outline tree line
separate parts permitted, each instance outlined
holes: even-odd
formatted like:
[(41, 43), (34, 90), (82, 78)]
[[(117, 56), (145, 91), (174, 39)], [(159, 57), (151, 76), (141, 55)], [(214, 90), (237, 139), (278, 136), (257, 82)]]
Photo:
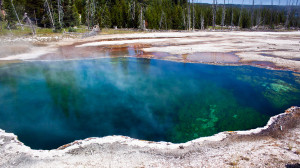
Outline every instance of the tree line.
[(274, 4), (266, 6), (262, 5), (256, 5), (254, 0), (252, 5), (234, 5), (234, 0), (218, 0), (212, 0), (212, 4), (203, 4), (195, 3), (194, 0), (0, 0), (0, 22), (6, 24), (6, 27), (13, 29), (19, 24), (24, 21), (24, 16), (25, 12), (35, 26), (44, 27), (50, 27), (57, 31), (63, 28), (68, 28), (86, 24), (89, 28), (98, 25), (102, 28), (111, 28), (115, 27), (122, 28), (131, 28), (165, 30), (173, 29), (180, 30), (185, 30), (215, 28), (255, 28), (262, 27), (272, 29), (280, 27), (284, 28), (288, 28), (292, 27), (296, 28), (300, 28), (300, 9), (298, 5), (298, 0), (288, 0), (287, 4)]

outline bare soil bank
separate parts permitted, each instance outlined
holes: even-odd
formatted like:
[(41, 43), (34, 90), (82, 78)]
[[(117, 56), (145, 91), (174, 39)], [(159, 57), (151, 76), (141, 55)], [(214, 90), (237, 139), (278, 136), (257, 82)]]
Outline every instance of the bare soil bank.
[[(38, 60), (58, 60), (81, 59), (94, 59), (108, 57), (128, 56), (186, 62), (227, 65), (250, 65), (273, 69), (292, 70), (290, 71), (300, 72), (300, 31), (294, 32), (172, 32), (123, 34), (105, 35), (100, 35), (84, 39), (71, 39), (51, 40), (53, 37), (49, 40), (45, 37), (26, 39), (35, 46), (24, 45), (26, 46), (16, 48), (13, 44), (17, 41), (27, 41), (25, 39), (21, 39), (5, 40), (11, 43), (11, 46), (5, 45), (0, 46), (5, 49), (0, 54), (0, 62), (10, 60), (25, 60), (29, 61)], [(130, 49), (136, 52), (133, 54), (125, 53)], [(59, 37), (54, 39), (60, 39)]]

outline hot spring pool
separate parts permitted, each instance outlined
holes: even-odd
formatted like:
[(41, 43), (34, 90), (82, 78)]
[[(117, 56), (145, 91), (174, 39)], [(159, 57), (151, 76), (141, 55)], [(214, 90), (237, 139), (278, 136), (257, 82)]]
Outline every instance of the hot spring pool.
[(106, 59), (71, 61), (43, 62), (28, 62), (8, 65), (0, 68), (0, 128), (17, 135), (21, 142), (35, 149), (53, 149), (75, 140), (91, 137), (101, 137), (109, 135), (122, 135), (145, 140), (158, 141), (167, 141), (177, 143), (185, 142), (204, 136), (209, 136), (222, 131), (244, 130), (264, 126), (271, 116), (281, 113), (292, 105), (300, 105), (300, 76), (286, 71), (274, 71), (247, 66), (220, 66), (172, 62), (168, 61), (131, 58), (104, 58)]

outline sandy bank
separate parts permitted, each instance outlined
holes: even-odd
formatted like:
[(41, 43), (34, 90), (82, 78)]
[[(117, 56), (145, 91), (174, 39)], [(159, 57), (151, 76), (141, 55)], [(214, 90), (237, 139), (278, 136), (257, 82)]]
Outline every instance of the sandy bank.
[[(29, 50), (24, 51), (25, 53), (0, 54), (0, 60), (42, 60), (73, 59), (98, 58), (108, 57), (114, 54), (103, 55), (102, 53), (106, 52), (110, 49), (126, 50), (129, 46), (135, 48), (139, 54), (128, 56), (170, 60), (174, 61), (216, 64), (232, 63), (242, 65), (248, 65), (261, 66), (276, 69), (290, 70), (300, 72), (300, 32), (165, 32), (163, 33), (140, 33), (128, 34), (100, 35), (84, 39), (78, 39), (46, 40), (42, 37), (28, 40), (37, 43), (42, 40), (44, 47), (33, 47)], [(233, 54), (238, 58), (231, 62), (223, 62), (228, 58), (223, 59), (224, 55), (229, 53)], [(214, 58), (206, 58), (205, 53), (215, 53)], [(129, 55), (120, 55), (124, 57)], [(11, 42), (15, 40), (7, 40)]]
[(110, 136), (102, 138), (90, 138), (71, 143), (54, 150), (47, 151), (43, 150), (33, 150), (19, 142), (17, 138), (14, 134), (7, 133), (2, 130), (0, 132), (0, 167), (230, 167), (234, 166), (243, 167), (284, 167), (288, 164), (295, 164), (300, 163), (300, 107), (292, 107), (284, 113), (271, 118), (265, 127), (247, 131), (225, 132), (217, 134), (211, 137), (200, 138), (183, 144), (175, 144), (164, 142), (155, 142), (143, 141), (121, 136)]

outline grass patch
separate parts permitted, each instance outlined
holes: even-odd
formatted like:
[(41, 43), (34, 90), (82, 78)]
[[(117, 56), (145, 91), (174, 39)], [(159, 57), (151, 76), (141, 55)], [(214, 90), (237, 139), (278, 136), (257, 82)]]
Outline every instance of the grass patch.
[[(12, 30), (7, 29), (5, 25), (3, 24), (2, 23), (2, 28), (0, 28), (0, 36), (5, 36), (9, 35), (18, 36), (30, 36), (32, 35), (32, 31), (30, 27), (26, 26), (22, 27), (25, 29), (21, 30), (23, 29), (19, 26), (18, 25), (17, 29), (10, 29)], [(53, 30), (50, 28), (44, 28), (36, 27), (36, 35), (51, 35), (56, 34), (58, 33), (53, 33)]]
[[(36, 27), (36, 35), (39, 36), (50, 36), (62, 34), (64, 31), (67, 32), (75, 32), (78, 34), (83, 34), (88, 32), (87, 26), (80, 26), (76, 28), (66, 28), (62, 29), (62, 32), (53, 32), (53, 29), (51, 28), (44, 28)], [(6, 28), (4, 24), (2, 24), (2, 28), (0, 28), (0, 36), (5, 36), (9, 35), (18, 36), (28, 36), (32, 35), (32, 32), (30, 27), (25, 26), (23, 31), (19, 25), (17, 28), (18, 29), (12, 29), (10, 30)], [(101, 29), (101, 33), (99, 34), (122, 34), (139, 33), (144, 31), (141, 31), (133, 29), (117, 29), (103, 28), (105, 29)]]
[(24, 27), (24, 30), (21, 29), (21, 27), (19, 27), (16, 29), (12, 29), (10, 30), (5, 27), (5, 25), (1, 25), (3, 26), (0, 29), (0, 36), (4, 36), (9, 35), (19, 36), (30, 35), (31, 33), (31, 29), (27, 28), (29, 27)]

